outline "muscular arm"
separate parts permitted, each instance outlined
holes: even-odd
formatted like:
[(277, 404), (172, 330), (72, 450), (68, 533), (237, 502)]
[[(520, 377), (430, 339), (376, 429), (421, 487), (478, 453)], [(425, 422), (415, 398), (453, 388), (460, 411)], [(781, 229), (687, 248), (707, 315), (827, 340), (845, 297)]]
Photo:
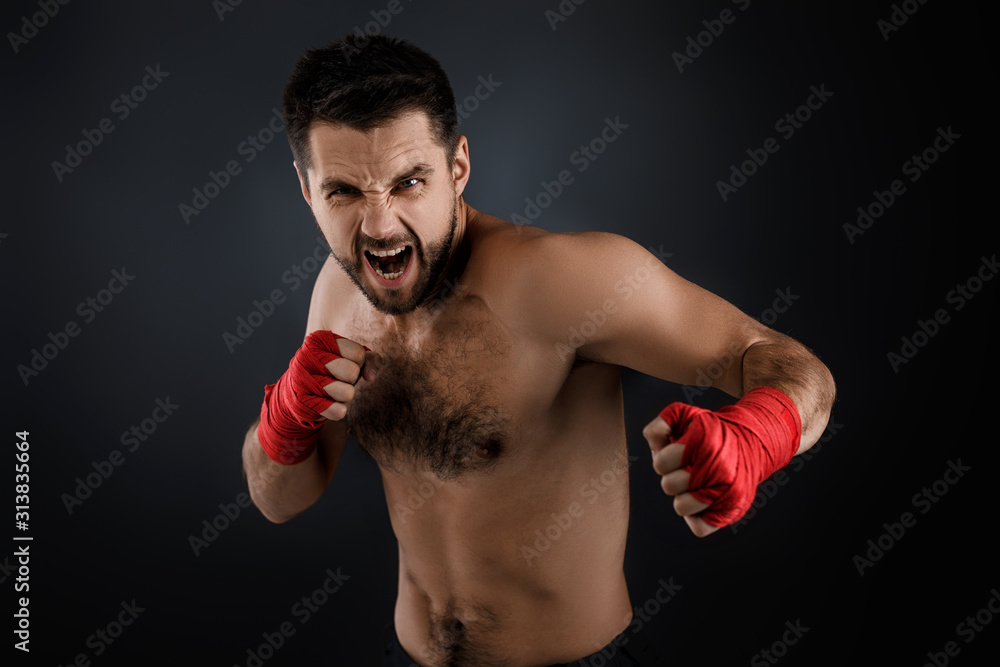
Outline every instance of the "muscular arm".
[[(266, 518), (275, 523), (284, 522), (299, 514), (318, 501), (333, 477), (348, 438), (347, 428), (343, 418), (347, 408), (335, 402), (326, 414), (329, 419), (319, 432), (319, 441), (315, 451), (304, 461), (291, 465), (282, 465), (270, 459), (261, 446), (257, 437), (258, 417), (246, 434), (242, 451), (243, 468), (252, 500)], [(324, 328), (322, 313), (330, 301), (337, 298), (330, 283), (334, 265), (328, 260), (317, 277), (312, 294), (306, 329), (306, 337), (312, 332)], [(338, 401), (349, 400), (353, 395), (353, 389), (343, 385), (331, 391), (331, 397)], [(349, 341), (340, 340), (342, 346), (360, 362), (364, 354), (358, 345), (351, 345)], [(351, 375), (351, 363), (346, 360), (339, 360), (333, 364), (352, 381), (357, 375)]]
[(784, 391), (797, 404), (804, 431), (798, 453), (806, 450), (818, 440), (828, 421), (834, 397), (834, 380), (825, 365), (802, 344), (757, 322), (726, 301), (678, 276), (642, 247), (624, 237), (603, 233), (549, 234), (533, 240), (525, 266), (541, 268), (521, 272), (527, 309), (540, 323), (541, 334), (555, 347), (571, 347), (577, 357), (628, 367), (658, 378), (682, 384), (709, 384), (737, 398), (756, 387), (768, 385)]
[(247, 432), (242, 450), (243, 468), (252, 501), (269, 521), (280, 523), (289, 520), (317, 502), (332, 479), (347, 439), (346, 428), (343, 422), (328, 422), (320, 432), (320, 441), (315, 451), (303, 462), (292, 465), (282, 465), (271, 460), (264, 451), (256, 437), (258, 418)]

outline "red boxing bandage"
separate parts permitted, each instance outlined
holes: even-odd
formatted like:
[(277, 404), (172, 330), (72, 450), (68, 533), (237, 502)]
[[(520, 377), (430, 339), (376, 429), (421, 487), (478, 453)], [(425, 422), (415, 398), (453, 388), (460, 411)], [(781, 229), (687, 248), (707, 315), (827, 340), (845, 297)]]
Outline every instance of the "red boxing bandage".
[(681, 403), (670, 404), (658, 415), (671, 427), (671, 441), (685, 444), (680, 465), (691, 474), (687, 490), (697, 499), (712, 506), (698, 515), (711, 525), (720, 527), (736, 522), (749, 510), (759, 484), (791, 460), (798, 448), (802, 431), (800, 415), (793, 401), (784, 393), (772, 387), (759, 387), (748, 392), (735, 404), (713, 411)]
[(324, 365), (341, 356), (336, 340), (343, 337), (328, 331), (317, 330), (309, 334), (291, 361), (288, 369), (275, 384), (266, 386), (257, 433), (258, 440), (268, 456), (277, 463), (288, 465), (302, 462), (310, 456), (317, 444), (319, 430), (326, 419), (320, 414), (335, 402), (322, 388), (336, 380)]

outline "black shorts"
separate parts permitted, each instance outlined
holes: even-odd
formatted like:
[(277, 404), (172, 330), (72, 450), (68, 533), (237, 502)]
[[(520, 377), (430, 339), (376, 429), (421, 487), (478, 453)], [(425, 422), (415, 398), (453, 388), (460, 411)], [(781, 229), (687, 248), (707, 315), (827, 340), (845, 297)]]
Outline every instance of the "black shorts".
[[(551, 666), (554, 667), (651, 667), (664, 664), (644, 633), (641, 629), (637, 632), (628, 627), (610, 643), (595, 653), (570, 663)], [(383, 633), (384, 667), (419, 667), (400, 645), (393, 624), (389, 623)]]

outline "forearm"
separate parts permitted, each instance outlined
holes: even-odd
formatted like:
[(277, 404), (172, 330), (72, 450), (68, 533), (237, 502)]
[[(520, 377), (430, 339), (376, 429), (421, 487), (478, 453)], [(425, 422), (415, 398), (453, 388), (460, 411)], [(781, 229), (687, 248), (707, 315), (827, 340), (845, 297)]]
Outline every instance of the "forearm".
[(289, 520), (315, 503), (322, 494), (331, 476), (331, 466), (321, 447), (317, 447), (308, 458), (300, 463), (289, 465), (278, 464), (267, 456), (257, 437), (258, 421), (253, 424), (246, 434), (242, 452), (243, 467), (252, 501), (269, 521), (279, 523)]
[(754, 343), (744, 353), (742, 367), (742, 390), (744, 394), (752, 389), (762, 386), (770, 386), (780, 390), (790, 397), (798, 409), (802, 424), (802, 437), (796, 455), (807, 450), (821, 437), (828, 423), (835, 396), (835, 385), (832, 375), (826, 366), (803, 345), (786, 336), (775, 334), (767, 340)]

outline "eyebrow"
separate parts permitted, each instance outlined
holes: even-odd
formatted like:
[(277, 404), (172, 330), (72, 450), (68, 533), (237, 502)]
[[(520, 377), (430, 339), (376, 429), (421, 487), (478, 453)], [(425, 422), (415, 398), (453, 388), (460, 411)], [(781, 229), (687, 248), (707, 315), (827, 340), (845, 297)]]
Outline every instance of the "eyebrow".
[[(391, 180), (392, 184), (409, 178), (420, 177), (427, 177), (434, 173), (434, 168), (430, 165), (426, 163), (420, 162), (409, 167)], [(335, 176), (331, 176), (323, 180), (320, 185), (320, 192), (324, 195), (334, 190), (342, 188), (348, 188), (361, 189), (353, 184)]]

